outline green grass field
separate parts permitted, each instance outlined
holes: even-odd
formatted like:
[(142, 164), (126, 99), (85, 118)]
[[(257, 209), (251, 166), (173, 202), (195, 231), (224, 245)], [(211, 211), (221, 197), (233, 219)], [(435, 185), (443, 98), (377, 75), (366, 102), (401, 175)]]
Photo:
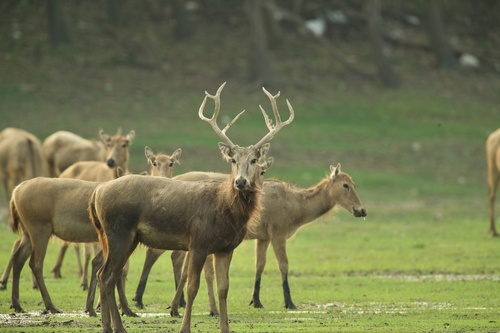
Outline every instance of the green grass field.
[[(334, 81), (303, 89), (289, 87), (282, 91), (279, 104), (282, 114), (286, 115), (285, 97), (289, 99), (296, 111), (295, 122), (281, 131), (272, 142), (271, 154), (276, 162), (265, 176), (286, 180), (305, 187), (314, 184), (327, 174), (330, 164), (342, 163), (342, 170), (350, 174), (356, 182), (358, 193), (368, 212), (366, 220), (356, 219), (343, 210), (330, 214), (300, 230), (288, 243), (292, 297), (299, 310), (284, 310), (280, 274), (270, 249), (260, 297), (265, 307), (257, 310), (248, 305), (252, 293), (254, 271), (253, 244), (245, 241), (236, 250), (230, 272), (229, 313), (231, 330), (242, 332), (500, 332), (500, 279), (499, 240), (488, 235), (487, 195), (484, 144), (487, 135), (499, 126), (498, 78), (470, 79), (464, 86), (449, 84), (455, 80), (468, 79), (466, 74), (440, 73), (429, 79), (428, 84), (418, 84), (396, 91), (386, 91), (367, 85), (340, 87)], [(0, 117), (2, 127), (12, 126), (24, 128), (42, 139), (58, 130), (69, 130), (86, 137), (96, 137), (99, 127), (113, 133), (117, 127), (138, 132), (131, 149), (131, 172), (147, 170), (144, 145), (168, 154), (181, 146), (183, 154), (176, 174), (192, 170), (229, 171), (229, 166), (221, 160), (216, 144), (218, 139), (209, 126), (196, 117), (205, 89), (213, 94), (221, 82), (196, 83), (192, 89), (172, 88), (133, 70), (123, 73), (119, 71), (75, 73), (69, 84), (42, 68), (38, 76), (20, 75), (13, 82), (0, 84)], [(39, 291), (32, 290), (29, 266), (24, 267), (21, 284), (21, 303), (28, 314), (13, 314), (10, 305), (11, 281), (7, 291), (0, 291), (0, 332), (100, 332), (100, 320), (83, 315), (86, 293), (79, 288), (73, 251), (69, 249), (63, 269), (63, 279), (57, 280), (49, 273), (60, 245), (55, 239), (49, 247), (44, 269), (47, 286), (54, 302), (65, 313), (60, 315), (40, 315), (43, 308)], [(177, 332), (182, 319), (169, 317), (166, 307), (173, 295), (173, 280), (170, 259), (165, 254), (153, 269), (144, 298), (146, 308), (138, 311), (140, 318), (123, 318), (129, 332)], [(222, 114), (232, 116), (244, 108), (248, 112), (228, 131), (232, 141), (242, 145), (254, 143), (266, 132), (257, 104), (270, 111), (269, 103), (261, 91), (249, 91), (241, 84), (229, 82), (222, 95)], [(203, 282), (194, 309), (193, 332), (218, 332), (218, 320), (207, 316), (206, 288)], [(136, 288), (145, 253), (144, 247), (133, 253), (127, 288), (130, 301)], [(6, 265), (12, 244), (17, 237), (4, 223), (1, 227), (0, 269)], [(27, 76), (38, 89), (22, 89)], [(114, 82), (112, 92), (102, 89), (106, 81)], [(1, 220), (6, 222), (5, 199), (0, 197), (3, 206)], [(82, 92), (78, 78), (87, 84)], [(121, 80), (127, 74), (128, 85)]]

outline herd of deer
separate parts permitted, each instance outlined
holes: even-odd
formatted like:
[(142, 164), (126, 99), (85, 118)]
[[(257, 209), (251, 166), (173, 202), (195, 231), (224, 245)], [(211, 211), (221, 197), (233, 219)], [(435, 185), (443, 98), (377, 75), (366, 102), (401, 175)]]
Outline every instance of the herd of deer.
[[(110, 136), (100, 131), (101, 142), (89, 141), (69, 132), (61, 131), (49, 136), (42, 145), (36, 137), (20, 129), (8, 128), (0, 132), (0, 174), (8, 198), (12, 228), (20, 233), (20, 238), (14, 244), (8, 266), (0, 279), (0, 289), (6, 289), (11, 268), (13, 272), (11, 307), (17, 312), (23, 312), (19, 299), (19, 282), (21, 270), (29, 256), (34, 286), (39, 289), (47, 312), (60, 313), (52, 301), (43, 279), (43, 264), (49, 240), (53, 235), (64, 242), (52, 273), (59, 278), (63, 255), (70, 244), (74, 244), (78, 254), (80, 242), (84, 244), (86, 264), (79, 263), (83, 288), (88, 290), (86, 309), (90, 316), (96, 316), (93, 301), (99, 284), (102, 332), (125, 332), (115, 297), (116, 286), (122, 314), (136, 316), (129, 306), (125, 294), (125, 279), (128, 268), (128, 258), (140, 242), (147, 247), (146, 259), (134, 300), (137, 307), (143, 308), (142, 299), (149, 272), (159, 256), (167, 250), (174, 250), (171, 255), (177, 291), (171, 302), (171, 316), (179, 316), (178, 307), (186, 305), (180, 332), (191, 332), (191, 315), (193, 303), (199, 288), (201, 273), (204, 269), (209, 293), (210, 315), (219, 315), (220, 332), (229, 332), (226, 301), (229, 287), (229, 267), (234, 249), (245, 239), (255, 239), (256, 270), (254, 289), (250, 304), (258, 308), (263, 307), (260, 298), (261, 277), (265, 267), (267, 248), (272, 244), (282, 277), (285, 308), (295, 309), (289, 288), (286, 242), (302, 226), (313, 221), (338, 205), (359, 218), (368, 214), (357, 196), (353, 180), (337, 166), (330, 166), (330, 174), (317, 184), (305, 189), (277, 180), (263, 178), (264, 173), (273, 164), (273, 159), (267, 156), (273, 136), (294, 119), (294, 111), (287, 99), (290, 115), (287, 121), (281, 121), (276, 100), (280, 93), (273, 96), (263, 88), (271, 103), (275, 124), (260, 107), (269, 132), (253, 146), (241, 147), (232, 142), (225, 133), (243, 113), (238, 114), (222, 131), (217, 124), (220, 107), (220, 96), (225, 83), (212, 95), (207, 92), (199, 110), (199, 117), (210, 125), (223, 142), (218, 143), (221, 154), (232, 166), (230, 174), (207, 172), (190, 172), (173, 177), (174, 164), (180, 162), (181, 148), (170, 155), (156, 154), (145, 146), (145, 154), (151, 167), (149, 176), (128, 173), (129, 147), (135, 136), (135, 132)], [(491, 219), (490, 232), (496, 234), (493, 214), (494, 198), (500, 175), (500, 129), (487, 140)], [(214, 114), (208, 119), (203, 113), (208, 97), (214, 101)], [(93, 247), (94, 255), (89, 284), (87, 269)], [(213, 283), (215, 277), (219, 308), (216, 304)], [(182, 292), (187, 282), (187, 294), (185, 305)]]

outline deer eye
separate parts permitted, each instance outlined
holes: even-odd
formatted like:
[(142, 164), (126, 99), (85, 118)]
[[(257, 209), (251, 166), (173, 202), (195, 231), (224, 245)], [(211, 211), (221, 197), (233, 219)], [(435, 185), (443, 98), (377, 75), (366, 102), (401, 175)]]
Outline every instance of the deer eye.
[(345, 183), (344, 182), (343, 186), (345, 189), (349, 189), (349, 185)]
[(265, 171), (261, 171), (260, 174), (262, 176), (267, 172)]
[(127, 146), (127, 144), (122, 144), (122, 148), (126, 148)]
[(173, 167), (174, 163), (172, 161), (169, 165), (169, 167)]
[(234, 164), (236, 164), (236, 160), (235, 159), (231, 159), (231, 163)]
[(257, 159), (252, 159), (251, 162), (251, 164), (255, 164), (257, 161)]
[(156, 162), (152, 162), (152, 164), (155, 168), (157, 165), (157, 163)]

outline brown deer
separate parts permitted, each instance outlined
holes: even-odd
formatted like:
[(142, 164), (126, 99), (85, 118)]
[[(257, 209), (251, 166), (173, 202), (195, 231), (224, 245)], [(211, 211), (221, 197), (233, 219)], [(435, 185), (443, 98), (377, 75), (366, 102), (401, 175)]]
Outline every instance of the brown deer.
[[(357, 195), (354, 183), (348, 174), (341, 172), (339, 163), (336, 167), (330, 165), (330, 175), (312, 187), (305, 189), (298, 188), (288, 183), (272, 179), (264, 181), (262, 203), (263, 201), (263, 210), (260, 220), (253, 229), (248, 231), (245, 240), (255, 239), (256, 271), (254, 289), (251, 302), (256, 308), (262, 308), (263, 306), (260, 300), (260, 286), (262, 274), (266, 263), (266, 254), (269, 244), (273, 245), (274, 252), (281, 272), (285, 305), (289, 309), (297, 309), (292, 300), (288, 280), (288, 259), (286, 251), (286, 241), (294, 235), (298, 229), (324, 215), (338, 205), (342, 207), (357, 217), (364, 217), (368, 215)], [(195, 181), (209, 178), (222, 179), (228, 178), (226, 174), (195, 172), (190, 172), (174, 177), (178, 179)], [(212, 278), (213, 268), (209, 260), (205, 266), (205, 272), (208, 288), (210, 307), (210, 315), (218, 312), (214, 308), (215, 300), (211, 298), (213, 294)], [(170, 308), (173, 315), (178, 315), (178, 309), (181, 303), (181, 296), (186, 277), (184, 269), (182, 278), (178, 283), (177, 292), (172, 301)], [(179, 275), (184, 254), (180, 251), (173, 251), (172, 258), (175, 275)], [(150, 253), (148, 250), (144, 266), (149, 270), (157, 258), (158, 253)], [(142, 300), (143, 288), (138, 287), (139, 295), (136, 291), (136, 298)]]
[[(100, 130), (99, 134), (102, 140), (106, 145), (106, 154), (104, 160), (107, 162), (101, 161), (81, 161), (73, 163), (62, 172), (59, 176), (61, 178), (72, 178), (97, 182), (102, 182), (118, 178), (118, 173), (117, 168), (121, 168), (124, 174), (128, 174), (129, 147), (135, 137), (135, 133), (132, 129), (126, 136), (121, 135), (121, 130), (118, 131), (117, 135), (111, 136)], [(84, 249), (84, 265), (81, 264), (79, 246), (75, 243), (75, 248), (79, 264), (81, 280), (81, 286), (85, 291), (88, 287), (88, 270), (92, 249), (93, 248), (95, 254), (98, 250), (98, 244), (85, 244)], [(61, 278), (61, 268), (65, 253), (69, 245), (68, 243), (64, 243), (61, 248), (52, 270), (55, 278)]]
[[(101, 130), (99, 134), (102, 141), (88, 140), (78, 135), (68, 131), (59, 131), (52, 134), (45, 139), (42, 146), (44, 156), (48, 164), (50, 176), (57, 177), (66, 169), (73, 164), (80, 161), (105, 161), (107, 156), (106, 142), (110, 137)], [(115, 136), (121, 136), (119, 129)]]
[(46, 163), (42, 153), (42, 146), (40, 140), (32, 134), (24, 130), (11, 127), (7, 127), (0, 132), (0, 177), (3, 186), (6, 199), (9, 202), (12, 192), (16, 186), (25, 180), (40, 176), (47, 176), (48, 174)]
[(498, 186), (500, 179), (500, 128), (490, 134), (486, 141), (486, 155), (488, 175), (488, 184), (489, 208), (490, 222), (489, 233), (493, 236), (498, 236), (495, 226), (495, 219), (494, 215), (496, 194)]
[[(257, 144), (246, 147), (241, 147), (233, 143), (224, 132), (239, 118), (241, 112), (221, 131), (216, 123), (220, 108), (220, 95), (225, 83), (220, 86), (215, 96), (207, 93), (199, 109), (199, 117), (211, 125), (213, 129), (224, 142), (219, 142), (219, 148), (224, 159), (232, 163), (232, 170), (228, 180), (223, 182), (209, 180), (201, 182), (189, 182), (170, 179), (139, 176), (127, 176), (101, 185), (94, 192), (89, 203), (89, 211), (99, 236), (104, 262), (97, 274), (100, 288), (102, 332), (126, 332), (120, 317), (115, 298), (114, 289), (122, 268), (131, 254), (139, 243), (158, 249), (190, 251), (188, 266), (187, 304), (180, 331), (186, 333), (191, 332), (191, 316), (193, 303), (199, 288), (200, 274), (207, 256), (213, 252), (220, 311), (219, 323), (221, 332), (229, 332), (226, 301), (229, 287), (229, 266), (233, 251), (244, 238), (247, 228), (251, 229), (260, 214), (260, 188), (263, 180), (258, 161), (265, 157), (270, 147), (269, 142), (280, 129), (292, 122), (294, 113), (289, 101), (290, 118), (286, 121), (282, 122), (277, 109), (276, 100), (280, 93), (274, 96), (264, 90), (271, 101), (276, 121), (274, 127), (262, 108), (269, 131)], [(208, 97), (215, 101), (215, 110), (213, 116), (209, 119), (202, 114)]]

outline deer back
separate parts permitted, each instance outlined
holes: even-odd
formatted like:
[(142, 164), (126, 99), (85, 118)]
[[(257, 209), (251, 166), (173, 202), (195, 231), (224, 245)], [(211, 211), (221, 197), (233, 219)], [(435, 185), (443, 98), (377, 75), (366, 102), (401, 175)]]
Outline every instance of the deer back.
[(66, 241), (75, 242), (84, 242), (97, 241), (97, 236), (94, 229), (90, 223), (87, 210), (88, 200), (90, 196), (98, 184), (93, 182), (69, 179), (38, 177), (26, 181), (17, 186), (12, 195), (11, 204), (15, 209), (22, 222), (23, 228), (26, 228), (30, 234), (35, 236), (41, 230), (49, 230), (56, 236)]

